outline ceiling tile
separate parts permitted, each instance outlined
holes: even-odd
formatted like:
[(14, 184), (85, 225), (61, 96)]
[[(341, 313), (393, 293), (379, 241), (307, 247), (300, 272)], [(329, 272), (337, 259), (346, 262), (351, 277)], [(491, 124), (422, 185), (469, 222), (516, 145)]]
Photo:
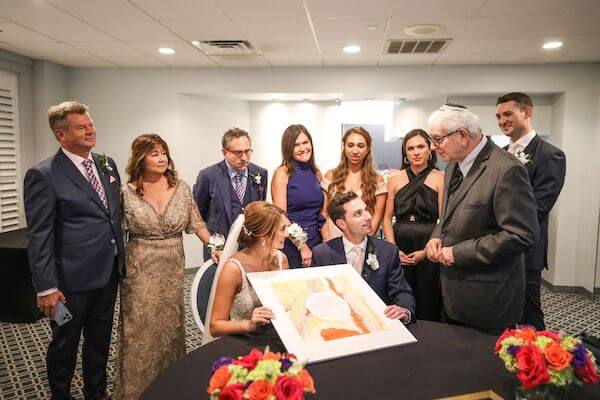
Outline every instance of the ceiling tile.
[(582, 50), (580, 51), (568, 52), (568, 53), (552, 61), (552, 63), (565, 63), (596, 62), (600, 62), (600, 50)]
[(318, 66), (322, 66), (321, 57), (317, 56), (299, 55), (284, 55), (275, 54), (271, 55), (267, 55), (265, 56), (273, 66), (280, 67), (286, 67), (291, 66), (295, 67)]
[(481, 9), (478, 16), (504, 16), (527, 15), (558, 15), (566, 13), (572, 8), (574, 0), (529, 0), (525, 1), (521, 0), (489, 0)]
[(554, 28), (557, 31), (552, 33), (572, 35), (575, 34), (600, 34), (600, 25), (598, 22), (600, 19), (600, 11), (594, 14), (592, 13), (572, 15), (560, 15), (558, 26)]
[(432, 65), (436, 60), (439, 56), (439, 54), (397, 54), (389, 55), (391, 54), (387, 54), (379, 56), (379, 66), (392, 66), (415, 65)]
[(249, 1), (229, 0), (215, 0), (224, 12), (232, 19), (246, 19), (250, 18), (255, 19), (290, 18), (306, 17), (306, 13), (303, 4), (302, 0), (253, 0)]
[(0, 48), (6, 50), (10, 51), (14, 53), (35, 59), (39, 59), (44, 58), (37, 53), (26, 48), (20, 47), (22, 45), (26, 46), (28, 44), (25, 42), (20, 42), (12, 43), (0, 42)]
[(107, 33), (125, 41), (137, 41), (160, 40), (178, 40), (179, 38), (158, 22), (136, 21), (131, 22), (93, 22), (92, 24)]
[(7, 22), (0, 22), (0, 42), (4, 41), (7, 42), (35, 41), (55, 41), (51, 38), (29, 29), (19, 25), (13, 23)]
[(378, 65), (378, 55), (370, 55), (366, 54), (356, 55), (347, 55), (344, 54), (340, 55), (323, 55), (323, 62), (325, 66), (369, 66), (373, 67)]
[(221, 57), (217, 56), (211, 56), (210, 58), (219, 65), (223, 67), (262, 67), (271, 66), (268, 62), (264, 57), (260, 56), (225, 56)]
[(172, 48), (177, 52), (174, 54), (185, 55), (195, 55), (202, 54), (199, 50), (189, 43), (181, 40), (173, 40), (171, 41), (129, 41), (126, 43), (146, 54), (156, 58), (168, 60), (172, 55), (165, 55), (158, 52), (158, 49), (163, 47)]
[(39, 0), (2, 0), (1, 5), (1, 9), (2, 17), (13, 22), (38, 21), (44, 22), (51, 21), (56, 23), (73, 22), (79, 21), (77, 18), (59, 9), (52, 5)]
[(173, 67), (218, 67), (218, 65), (209, 58), (202, 54), (193, 55), (181, 54), (176, 54), (171, 57), (162, 59), (162, 61)]
[(309, 25), (308, 20), (300, 18), (292, 19), (272, 19), (267, 21), (263, 20), (238, 20), (234, 22), (244, 34), (251, 40), (276, 37), (280, 39), (309, 38), (313, 38), (312, 32)]
[(214, 21), (194, 21), (190, 20), (182, 21), (168, 21), (161, 21), (161, 23), (180, 36), (190, 41), (197, 40), (232, 40), (245, 39), (243, 33), (236, 27), (234, 23), (228, 20)]
[[(326, 39), (358, 39), (381, 40), (384, 35), (388, 18), (382, 17), (378, 18), (344, 19), (325, 19), (321, 18), (313, 20), (313, 25), (315, 29), (316, 35), (319, 40)], [(375, 26), (378, 28), (374, 30), (368, 29), (369, 26)]]
[(88, 55), (83, 56), (79, 56), (75, 57), (70, 56), (66, 57), (62, 57), (59, 59), (54, 59), (53, 61), (69, 67), (84, 68), (114, 68), (118, 66), (111, 62)]
[(420, 24), (432, 24), (441, 25), (445, 27), (444, 31), (434, 36), (436, 38), (451, 38), (455, 37), (460, 33), (464, 31), (466, 26), (469, 21), (469, 18), (452, 17), (448, 18), (444, 17), (440, 17), (430, 18), (424, 21), (422, 18), (406, 16), (396, 16), (391, 18), (391, 20), (386, 37), (390, 39), (415, 39), (415, 37), (405, 33), (404, 30), (407, 27)]
[(508, 18), (502, 17), (478, 17), (473, 19), (466, 24), (464, 30), (455, 37), (460, 38), (491, 38), (514, 37), (526, 37), (532, 35), (554, 34), (559, 23), (559, 18), (556, 16), (525, 16), (521, 15)]
[(94, 27), (84, 22), (76, 22), (65, 24), (57, 24), (53, 22), (42, 22), (37, 21), (33, 22), (24, 22), (23, 24), (29, 28), (36, 31), (60, 41), (110, 41), (115, 40), (114, 38)]
[(497, 53), (510, 52), (522, 50), (523, 46), (529, 39), (527, 38), (518, 37), (516, 38), (497, 38), (475, 39), (455, 39), (450, 42), (444, 51), (445, 54), (465, 54), (488, 53)]
[(93, 1), (71, 0), (44, 0), (54, 5), (69, 13), (74, 15), (84, 21), (149, 21), (153, 19), (131, 3), (126, 0), (109, 0)]
[[(383, 41), (379, 40), (353, 40), (355, 41), (347, 40), (320, 40), (319, 43), (322, 55), (334, 55), (332, 56), (340, 55), (346, 57), (358, 56), (357, 58), (363, 55), (380, 55), (383, 51)], [(348, 45), (357, 45), (361, 47), (360, 53), (354, 54), (344, 54), (342, 48)]]
[(600, 2), (597, 0), (568, 0), (569, 4), (571, 4), (569, 11), (571, 13), (596, 13), (600, 12)]
[(495, 54), (449, 54), (445, 53), (440, 55), (435, 61), (435, 65), (475, 65), (488, 64), (492, 62), (498, 56)]
[(167, 1), (161, 0), (129, 0), (156, 19), (161, 20), (201, 20), (226, 19), (226, 16), (213, 0), (171, 0)]
[(423, 20), (419, 23), (431, 23), (427, 18), (438, 17), (471, 17), (476, 15), (484, 4), (490, 0), (469, 0), (451, 1), (429, 0), (421, 0), (412, 2), (396, 1), (391, 2), (391, 15), (395, 17), (397, 16), (404, 17), (421, 17)]
[(564, 50), (555, 50), (551, 52), (541, 52), (543, 51), (535, 52), (518, 52), (506, 53), (498, 56), (493, 62), (493, 64), (540, 64), (549, 63), (568, 53)]
[(168, 65), (150, 56), (143, 55), (141, 56), (114, 56), (106, 57), (107, 60), (121, 67), (134, 68), (141, 68), (150, 67), (154, 68), (159, 67), (168, 67)]
[(274, 37), (269, 39), (263, 39), (252, 41), (252, 43), (258, 51), (264, 54), (286, 56), (297, 54), (295, 55), (319, 56), (319, 51), (314, 40), (311, 38), (281, 39)]
[(113, 41), (109, 42), (103, 41), (105, 42), (68, 42), (66, 43), (94, 55), (101, 57), (115, 56), (122, 57), (140, 56), (144, 53), (138, 50), (137, 50), (123, 42), (119, 41)]
[(305, 0), (312, 18), (342, 18), (340, 19), (355, 18), (386, 17), (391, 15), (391, 6), (394, 2), (394, 0), (349, 1), (345, 0)]

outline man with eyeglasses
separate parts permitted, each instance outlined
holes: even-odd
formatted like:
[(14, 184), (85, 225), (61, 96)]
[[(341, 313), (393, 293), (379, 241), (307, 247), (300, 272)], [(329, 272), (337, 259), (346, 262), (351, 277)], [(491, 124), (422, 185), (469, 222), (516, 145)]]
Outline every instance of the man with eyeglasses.
[[(220, 234), (226, 237), (233, 222), (249, 202), (260, 200), (265, 200), (268, 184), (268, 174), (267, 170), (251, 163), (250, 159), (252, 154), (251, 141), (248, 132), (238, 128), (231, 128), (224, 133), (222, 139), (222, 153), (225, 159), (200, 171), (193, 189), (193, 193), (201, 214), (212, 234)], [(210, 258), (210, 251), (206, 246), (204, 250), (204, 259)]]
[(427, 255), (430, 260), (441, 263), (441, 281), (444, 309), (442, 314), (444, 322), (472, 327), (488, 333), (499, 334), (504, 328), (515, 325), (521, 319), (525, 296), (525, 275), (524, 252), (535, 244), (538, 234), (538, 230), (533, 193), (525, 168), (520, 162), (498, 147), (482, 133), (478, 117), (465, 107), (456, 105), (444, 105), (430, 116), (428, 123), (433, 149), (449, 161), (446, 171), (442, 209), (439, 222), (426, 246)]

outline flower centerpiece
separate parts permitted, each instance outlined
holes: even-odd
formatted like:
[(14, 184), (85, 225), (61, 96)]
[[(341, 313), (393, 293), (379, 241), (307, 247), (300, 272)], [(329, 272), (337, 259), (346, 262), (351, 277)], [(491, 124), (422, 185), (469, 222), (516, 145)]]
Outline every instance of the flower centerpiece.
[(267, 346), (264, 353), (257, 349), (252, 349), (248, 355), (235, 358), (229, 357), (221, 357), (212, 365), (212, 374), (207, 391), (211, 400), (303, 400), (307, 393), (315, 393), (314, 382), (308, 371), (304, 369), (305, 363), (299, 362), (293, 354), (272, 353)]
[(537, 331), (529, 326), (521, 326), (516, 329), (506, 329), (496, 342), (495, 351), (503, 362), (508, 371), (515, 373), (521, 384), (516, 390), (516, 399), (555, 399), (566, 398), (568, 386), (573, 383), (580, 384), (594, 384), (600, 379), (593, 354), (585, 348), (579, 339), (556, 332), (547, 330)]

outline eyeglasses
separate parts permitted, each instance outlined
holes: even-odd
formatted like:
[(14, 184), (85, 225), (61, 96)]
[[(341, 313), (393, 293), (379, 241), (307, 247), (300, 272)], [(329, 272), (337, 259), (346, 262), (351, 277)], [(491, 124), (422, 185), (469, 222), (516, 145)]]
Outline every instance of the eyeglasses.
[(439, 136), (440, 137), (429, 136), (429, 137), (431, 141), (434, 145), (439, 146), (443, 141), (444, 143), (445, 139), (454, 134), (460, 131), (461, 128), (459, 128), (459, 129), (453, 132)]
[(252, 149), (240, 150), (235, 151), (227, 149), (224, 149), (227, 151), (231, 153), (238, 158), (240, 158), (244, 155), (247, 155), (245, 156), (249, 157), (252, 155), (253, 151)]

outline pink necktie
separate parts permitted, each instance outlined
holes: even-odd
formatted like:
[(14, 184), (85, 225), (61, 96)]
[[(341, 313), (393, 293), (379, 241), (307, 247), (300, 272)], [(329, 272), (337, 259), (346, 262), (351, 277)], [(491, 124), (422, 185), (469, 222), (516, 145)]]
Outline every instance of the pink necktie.
[(82, 162), (86, 170), (87, 178), (91, 185), (96, 191), (98, 195), (106, 209), (108, 209), (108, 205), (104, 190), (100, 183), (98, 181), (96, 177), (93, 172), (92, 166), (93, 162), (91, 159), (87, 159)]

